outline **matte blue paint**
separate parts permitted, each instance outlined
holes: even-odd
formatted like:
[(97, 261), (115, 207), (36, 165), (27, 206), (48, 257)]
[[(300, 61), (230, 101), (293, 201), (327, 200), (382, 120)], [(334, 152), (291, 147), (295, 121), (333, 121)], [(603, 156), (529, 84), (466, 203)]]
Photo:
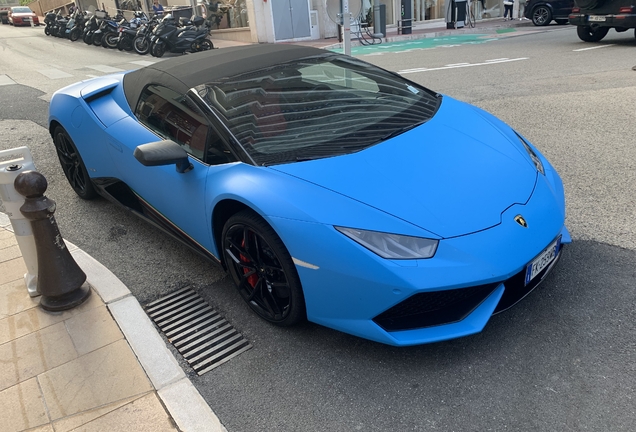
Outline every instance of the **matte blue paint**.
[[(318, 267), (297, 266), (306, 300), (308, 320), (358, 336), (393, 345), (410, 345), (449, 339), (482, 331), (505, 290), (503, 283), (478, 307), (461, 322), (410, 331), (386, 332), (372, 321), (373, 317), (416, 293), (460, 288), (502, 281), (523, 270), (547, 245), (560, 235), (564, 244), (572, 241), (565, 225), (565, 203), (563, 185), (554, 167), (537, 151), (546, 171), (540, 175), (512, 128), (484, 111), (445, 96), (438, 114), (426, 124), (390, 140), (354, 154), (292, 164), (265, 167), (236, 163), (210, 167), (193, 159), (194, 170), (180, 175), (173, 166), (144, 167), (132, 156), (136, 146), (161, 139), (135, 120), (119, 83), (124, 73), (71, 85), (53, 95), (49, 120), (61, 123), (73, 138), (92, 177), (115, 177), (121, 179), (153, 207), (218, 258), (219, 251), (212, 234), (212, 215), (216, 206), (227, 199), (241, 202), (262, 216), (280, 236), (292, 257)], [(385, 260), (338, 232), (334, 225), (439, 239), (437, 255), (427, 260)], [(108, 86), (114, 86), (111, 93), (88, 104), (81, 96), (95, 95)], [(520, 213), (528, 221), (528, 228), (520, 227), (513, 218)]]

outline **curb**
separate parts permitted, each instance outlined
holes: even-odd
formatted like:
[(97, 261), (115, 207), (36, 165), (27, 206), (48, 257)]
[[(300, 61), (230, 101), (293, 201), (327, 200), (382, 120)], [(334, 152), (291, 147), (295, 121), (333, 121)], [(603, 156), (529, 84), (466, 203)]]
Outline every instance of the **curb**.
[(100, 296), (108, 308), (153, 385), (166, 409), (180, 429), (185, 432), (228, 432), (195, 387), (187, 377), (137, 300), (130, 291), (111, 271), (78, 247), (65, 240), (73, 257), (87, 276), (87, 281)]

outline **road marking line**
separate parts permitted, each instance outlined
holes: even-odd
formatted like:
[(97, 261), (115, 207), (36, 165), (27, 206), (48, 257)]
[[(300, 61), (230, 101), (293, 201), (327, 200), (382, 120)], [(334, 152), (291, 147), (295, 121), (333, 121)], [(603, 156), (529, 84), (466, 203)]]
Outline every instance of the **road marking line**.
[(44, 69), (36, 71), (38, 72), (50, 79), (56, 79), (72, 77), (73, 75), (67, 73), (57, 69)]
[(446, 65), (447, 67), (462, 66), (471, 64), (469, 63), (458, 63), (456, 64), (450, 64)]
[(446, 66), (435, 68), (426, 68), (410, 69), (406, 70), (398, 71), (399, 74), (405, 74), (421, 72), (441, 70), (456, 68), (470, 67), (474, 66), (489, 65), (499, 63), (513, 62), (515, 61), (526, 60), (529, 58), (518, 58), (514, 59), (510, 59), (492, 60), (487, 62), (481, 63), (469, 64), (471, 63)]
[(507, 60), (510, 58), (499, 58), (497, 59), (493, 59), (487, 60), (484, 62), (497, 62), (505, 60)]
[(140, 60), (138, 61), (132, 61), (128, 63), (130, 63), (142, 66), (147, 66), (157, 63), (153, 61)]
[(107, 73), (111, 73), (120, 72), (124, 71), (121, 69), (105, 65), (93, 65), (91, 66), (85, 66), (88, 68), (102, 72)]
[(16, 83), (16, 82), (6, 75), (0, 75), (0, 86), (17, 84)]
[(572, 50), (575, 52), (584, 51), (601, 48), (607, 47), (614, 46), (614, 44), (608, 44), (610, 45), (605, 45), (589, 47), (585, 48), (578, 49)]

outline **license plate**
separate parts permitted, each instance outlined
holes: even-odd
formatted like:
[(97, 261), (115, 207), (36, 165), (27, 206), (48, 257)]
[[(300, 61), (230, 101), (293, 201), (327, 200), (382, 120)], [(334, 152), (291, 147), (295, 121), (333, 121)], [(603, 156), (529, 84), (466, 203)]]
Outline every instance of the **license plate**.
[(553, 242), (536, 258), (527, 266), (526, 270), (525, 285), (526, 285), (531, 281), (556, 258), (558, 252), (560, 247), (561, 237), (560, 237)]
[(600, 16), (590, 15), (589, 17), (589, 21), (598, 22), (602, 22), (606, 21), (606, 17), (604, 16)]

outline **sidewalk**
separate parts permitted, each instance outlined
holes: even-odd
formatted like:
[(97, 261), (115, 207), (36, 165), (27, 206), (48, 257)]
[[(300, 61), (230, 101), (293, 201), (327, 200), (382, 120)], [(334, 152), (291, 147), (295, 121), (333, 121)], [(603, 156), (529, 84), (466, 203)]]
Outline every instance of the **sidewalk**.
[(23, 278), (26, 268), (8, 217), (0, 212), (0, 407), (0, 429), (4, 432), (22, 431), (47, 432), (88, 431), (201, 431), (224, 432), (224, 427), (191, 383), (137, 301), (126, 287), (108, 270), (80, 249), (67, 242), (71, 254), (86, 274), (93, 293), (85, 303), (71, 310), (54, 313), (44, 311), (38, 306), (39, 298), (29, 298)]
[[(382, 38), (382, 43), (388, 43), (421, 39), (425, 38), (450, 36), (459, 34), (493, 32), (514, 32), (517, 27), (526, 27), (533, 28), (537, 30), (545, 30), (551, 27), (535, 27), (530, 20), (520, 20), (518, 19), (505, 21), (500, 17), (497, 18), (490, 18), (478, 19), (473, 28), (467, 26), (457, 29), (446, 29), (447, 24), (444, 19), (414, 22), (411, 34), (398, 34), (398, 27), (388, 27), (386, 37)], [(338, 49), (343, 47), (337, 38), (330, 38), (295, 42), (291, 43), (316, 47), (326, 49)], [(352, 34), (352, 46), (362, 45)], [(216, 41), (214, 41), (216, 47)]]

